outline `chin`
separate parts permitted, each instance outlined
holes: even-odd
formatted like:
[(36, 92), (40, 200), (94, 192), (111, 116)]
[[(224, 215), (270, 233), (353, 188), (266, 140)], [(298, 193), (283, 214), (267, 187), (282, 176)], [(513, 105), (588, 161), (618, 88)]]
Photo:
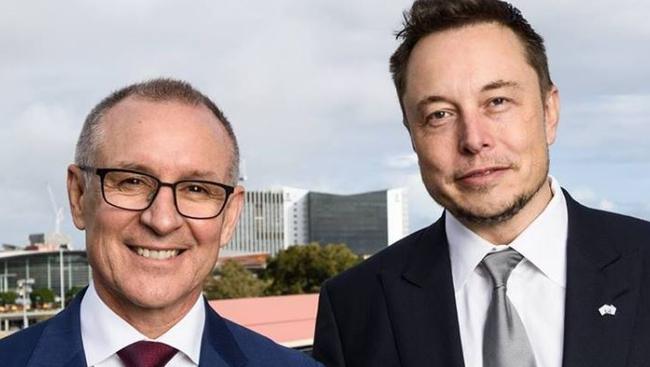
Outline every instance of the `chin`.
[(518, 214), (526, 205), (529, 202), (530, 198), (525, 196), (520, 196), (498, 210), (489, 210), (492, 208), (468, 208), (457, 206), (447, 208), (454, 216), (460, 220), (481, 225), (491, 225), (506, 222)]

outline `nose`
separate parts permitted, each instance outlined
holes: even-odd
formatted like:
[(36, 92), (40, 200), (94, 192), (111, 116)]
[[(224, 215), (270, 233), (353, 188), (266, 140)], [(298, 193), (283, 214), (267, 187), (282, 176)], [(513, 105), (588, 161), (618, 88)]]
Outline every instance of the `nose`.
[(494, 133), (492, 130), (493, 127), (489, 119), (477, 113), (473, 114), (466, 113), (462, 117), (461, 123), (458, 125), (459, 133), (459, 149), (462, 154), (469, 155), (476, 155), (487, 149), (491, 149), (494, 145)]
[(180, 214), (177, 209), (174, 202), (174, 193), (171, 187), (161, 186), (151, 205), (141, 213), (140, 219), (142, 223), (148, 227), (155, 233), (162, 236), (171, 233), (183, 225), (184, 219)]

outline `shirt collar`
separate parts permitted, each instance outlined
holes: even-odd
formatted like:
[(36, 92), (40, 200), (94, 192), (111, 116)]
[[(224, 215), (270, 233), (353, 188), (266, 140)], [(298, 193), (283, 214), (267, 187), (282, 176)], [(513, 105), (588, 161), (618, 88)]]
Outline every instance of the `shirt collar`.
[[(568, 229), (568, 217), (565, 198), (555, 177), (549, 176), (553, 197), (541, 214), (520, 234), (509, 245), (523, 255), (525, 259), (540, 270), (548, 278), (562, 287), (566, 286), (566, 244)], [(474, 270), (480, 263), (486, 254), (493, 251), (501, 250), (504, 246), (496, 246), (482, 238), (462, 224), (457, 218), (447, 211), (445, 217), (445, 227), (448, 240), (454, 287), (455, 292), (460, 291)]]
[(83, 345), (88, 365), (96, 365), (110, 357), (126, 346), (138, 341), (145, 340), (161, 342), (171, 346), (183, 353), (198, 366), (199, 363), (200, 350), (205, 319), (205, 304), (200, 296), (188, 313), (175, 325), (157, 339), (151, 339), (145, 336), (109, 308), (100, 298), (95, 289), (92, 281), (81, 302), (80, 311), (81, 332)]

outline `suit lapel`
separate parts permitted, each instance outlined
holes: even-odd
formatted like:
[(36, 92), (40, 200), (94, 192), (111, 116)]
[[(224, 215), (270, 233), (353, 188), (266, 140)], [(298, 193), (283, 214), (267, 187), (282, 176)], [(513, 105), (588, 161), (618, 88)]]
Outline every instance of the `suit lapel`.
[(457, 367), (463, 366), (463, 360), (453, 286), (447, 240), (444, 228), (444, 216), (422, 233), (419, 239), (414, 242), (408, 255), (405, 268), (400, 272), (382, 271), (381, 278), (391, 324), (395, 335), (395, 340), (402, 367), (412, 367), (425, 365), (434, 366)]
[(53, 318), (49, 320), (40, 337), (29, 362), (27, 366), (34, 367), (76, 367), (87, 366), (81, 338), (80, 317), (80, 309), (81, 299), (85, 292), (84, 288), (67, 307)]
[[(641, 271), (641, 262), (637, 247), (620, 250), (623, 246), (616, 245), (625, 234), (609, 227), (602, 215), (595, 216), (590, 210), (579, 205), (565, 192), (569, 214), (569, 229), (567, 249), (567, 274), (563, 366), (588, 366), (593, 367), (624, 366), (633, 329), (640, 287)], [(617, 308), (615, 315), (601, 315), (599, 308), (604, 305), (613, 305)]]
[(206, 316), (201, 348), (199, 365), (207, 367), (219, 366), (238, 367), (245, 366), (248, 362), (244, 354), (231, 332), (228, 328), (224, 319), (215, 312), (206, 300), (205, 303)]

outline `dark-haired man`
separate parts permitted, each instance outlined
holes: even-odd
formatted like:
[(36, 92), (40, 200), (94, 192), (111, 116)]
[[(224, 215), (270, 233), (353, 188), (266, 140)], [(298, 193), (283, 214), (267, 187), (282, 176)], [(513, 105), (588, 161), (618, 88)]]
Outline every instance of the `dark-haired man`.
[(201, 296), (203, 280), (212, 272), (221, 247), (229, 241), (237, 222), (243, 199), (243, 188), (238, 185), (239, 156), (237, 142), (230, 123), (210, 99), (185, 82), (166, 79), (157, 79), (123, 88), (103, 100), (88, 114), (77, 145), (75, 163), (68, 167), (68, 191), (74, 224), (86, 232), (86, 246), (93, 279), (89, 287), (58, 315), (0, 341), (1, 365), (7, 367), (44, 366), (151, 367), (178, 366), (315, 366), (320, 365), (303, 354), (280, 346), (266, 338), (220, 317)]
[(574, 201), (549, 174), (549, 147), (555, 140), (559, 115), (559, 94), (549, 75), (543, 42), (517, 9), (499, 0), (417, 0), (407, 14), (399, 46), (389, 62), (412, 145), (418, 157), (422, 179), (430, 195), (446, 210), (438, 222), (409, 236), (351, 270), (325, 283), (321, 291), (314, 350), (314, 356), (328, 366), (555, 367), (650, 366), (650, 237), (650, 224), (641, 220), (586, 208)]

